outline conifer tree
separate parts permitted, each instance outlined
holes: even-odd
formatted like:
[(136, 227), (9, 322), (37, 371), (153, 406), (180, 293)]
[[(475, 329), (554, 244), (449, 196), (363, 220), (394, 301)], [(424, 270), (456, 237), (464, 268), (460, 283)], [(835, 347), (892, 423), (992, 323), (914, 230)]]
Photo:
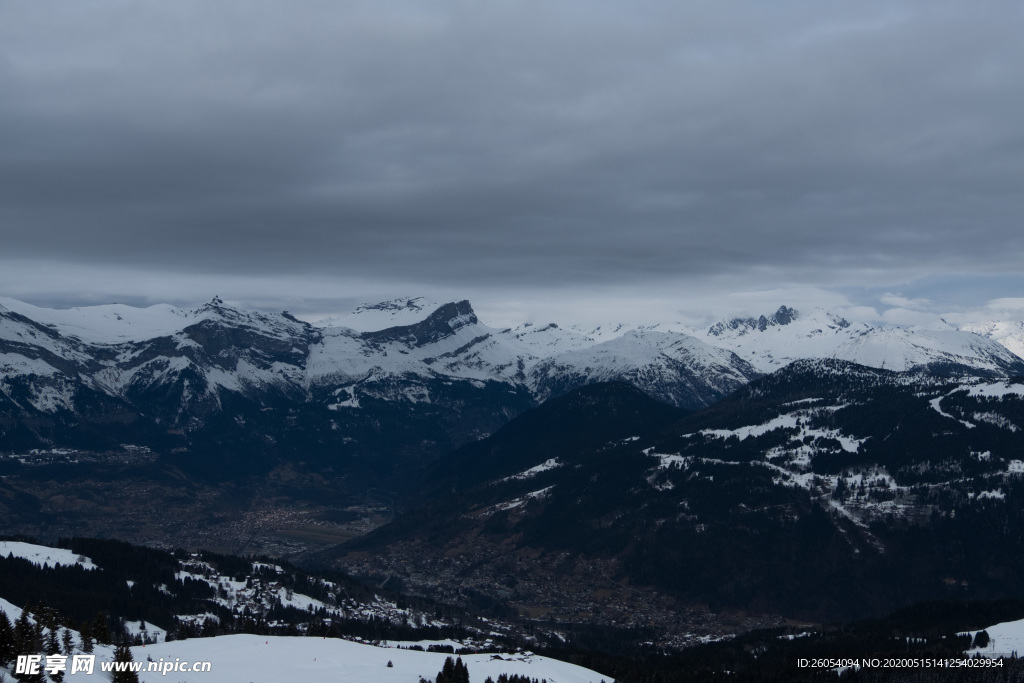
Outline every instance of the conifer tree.
[(14, 633), (15, 655), (20, 655), (37, 654), (41, 649), (41, 645), (39, 636), (36, 625), (32, 623), (29, 617), (29, 612), (26, 608), (15, 622), (14, 629)]
[(82, 642), (82, 652), (88, 654), (93, 652), (93, 633), (91, 624), (87, 621), (84, 621), (80, 629), (80, 634)]
[(437, 683), (454, 683), (454, 662), (451, 657), (447, 657), (440, 672), (437, 677)]
[(13, 660), (15, 643), (14, 636), (14, 631), (8, 616), (4, 611), (0, 610), (0, 666), (4, 666)]
[(436, 676), (435, 683), (469, 683), (469, 677), (468, 668), (461, 660), (461, 656), (454, 660), (450, 657), (446, 658), (442, 669)]
[[(49, 629), (45, 651), (47, 655), (57, 655), (61, 654), (61, 649), (59, 640), (57, 634), (56, 625)], [(49, 676), (54, 683), (63, 683), (64, 671), (57, 671)]]
[[(115, 670), (112, 676), (112, 683), (139, 683), (138, 675), (136, 672), (128, 670), (119, 671)], [(134, 660), (130, 649), (126, 642), (122, 642), (115, 648), (114, 659), (115, 662), (133, 662)]]
[[(39, 626), (33, 623), (29, 616), (29, 609), (25, 608), (15, 623), (14, 628), (15, 655), (33, 655), (40, 654), (41, 649), (41, 630)], [(20, 680), (24, 683), (44, 683), (42, 669), (36, 674), (22, 674)]]
[(70, 657), (73, 655), (74, 646), (72, 633), (66, 626), (62, 631), (62, 639), (63, 653)]
[(456, 661), (453, 674), (453, 683), (469, 683), (469, 678), (468, 669), (461, 660), (460, 656)]
[(93, 635), (98, 643), (102, 643), (107, 644), (111, 643), (111, 636), (107, 621), (106, 615), (101, 611), (100, 611), (93, 623)]

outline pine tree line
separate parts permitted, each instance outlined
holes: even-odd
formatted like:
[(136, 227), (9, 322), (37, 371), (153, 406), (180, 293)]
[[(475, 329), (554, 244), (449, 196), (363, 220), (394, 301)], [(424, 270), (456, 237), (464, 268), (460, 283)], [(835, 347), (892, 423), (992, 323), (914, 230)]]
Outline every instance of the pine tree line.
[[(40, 603), (33, 606), (27, 605), (12, 625), (7, 613), (0, 609), (0, 667), (14, 668), (20, 656), (40, 655), (45, 662), (47, 656), (63, 656), (69, 658), (77, 654), (92, 654), (95, 643), (110, 645), (116, 642), (115, 661), (132, 661), (130, 644), (142, 644), (138, 637), (132, 639), (120, 623), (116, 623), (113, 631), (105, 614), (100, 611), (92, 621), (85, 621), (79, 627), (79, 642), (76, 647), (71, 621), (54, 608)], [(49, 673), (47, 679), (42, 667), (36, 674), (19, 674), (19, 680), (25, 683), (62, 683), (65, 672), (59, 670)], [(134, 672), (126, 671), (114, 673), (113, 683), (137, 683), (138, 677)]]

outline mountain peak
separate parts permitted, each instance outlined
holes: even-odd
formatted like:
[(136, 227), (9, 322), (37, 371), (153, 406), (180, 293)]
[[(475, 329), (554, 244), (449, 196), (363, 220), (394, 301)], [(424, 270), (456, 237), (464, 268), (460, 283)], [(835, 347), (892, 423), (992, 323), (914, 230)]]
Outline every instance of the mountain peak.
[(369, 311), (385, 311), (389, 312), (410, 311), (423, 311), (428, 304), (423, 297), (403, 297), (372, 304), (368, 303), (361, 304), (354, 309), (353, 313), (361, 313)]
[(707, 330), (709, 335), (718, 337), (730, 331), (734, 331), (740, 335), (746, 334), (754, 330), (763, 331), (771, 327), (788, 325), (799, 317), (798, 311), (782, 304), (777, 311), (770, 316), (761, 315), (756, 319), (752, 317), (744, 318), (734, 318), (728, 321), (722, 321), (712, 326)]
[(468, 300), (442, 304), (426, 318), (420, 322), (410, 325), (392, 327), (380, 331), (364, 333), (364, 339), (380, 342), (399, 341), (418, 347), (434, 342), (454, 334), (456, 330), (464, 326), (478, 323), (478, 319)]
[(204, 304), (198, 309), (195, 311), (198, 313), (212, 311), (219, 312), (223, 312), (228, 309), (231, 309), (219, 296), (215, 295), (210, 301)]
[(454, 330), (467, 324), (473, 324), (479, 322), (468, 300), (461, 300), (461, 301), (444, 304), (435, 310), (424, 322), (431, 321), (440, 322), (444, 322), (450, 325)]
[(793, 308), (782, 305), (771, 318), (779, 325), (786, 325), (793, 321), (797, 316), (797, 311)]

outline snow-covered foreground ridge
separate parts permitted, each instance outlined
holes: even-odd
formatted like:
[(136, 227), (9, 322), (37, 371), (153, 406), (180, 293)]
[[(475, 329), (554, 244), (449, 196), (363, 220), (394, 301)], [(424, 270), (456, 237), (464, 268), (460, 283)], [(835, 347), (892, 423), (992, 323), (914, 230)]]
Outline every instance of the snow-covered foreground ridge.
[[(975, 647), (970, 650), (970, 654), (977, 654), (988, 657), (1000, 657), (1019, 656), (1024, 653), (1024, 619), (1015, 621), (999, 623), (984, 629), (989, 637), (988, 644), (983, 647)], [(978, 631), (969, 631), (968, 634), (973, 638), (977, 635)]]
[[(334, 638), (267, 636), (239, 634), (136, 646), (132, 648), (133, 659), (140, 666), (139, 679), (142, 683), (174, 681), (181, 683), (236, 683), (339, 680), (349, 683), (415, 683), (421, 676), (432, 681), (444, 665), (447, 654), (407, 649), (412, 643), (403, 643), (403, 649), (383, 642), (379, 646)], [(557, 660), (528, 653), (488, 653), (461, 656), (473, 681), (483, 681), (488, 677), (495, 679), (502, 673), (523, 675), (556, 683), (597, 683), (611, 679), (591, 670)], [(97, 644), (94, 649), (95, 661), (94, 673), (66, 673), (64, 681), (75, 682), (105, 680), (100, 670), (103, 664), (114, 660), (114, 647)], [(0, 607), (12, 623), (20, 617), (21, 609), (0, 598)], [(72, 632), (75, 645), (80, 652), (81, 638), (77, 632)], [(208, 671), (196, 665), (208, 662)]]
[[(271, 637), (251, 635), (231, 635), (212, 638), (193, 639), (132, 648), (136, 661), (146, 662), (147, 658), (157, 661), (211, 662), (211, 671), (207, 673), (174, 673), (166, 676), (156, 673), (140, 673), (140, 681), (147, 683), (170, 680), (186, 683), (250, 683), (254, 681), (281, 682), (294, 680), (317, 681), (337, 680), (352, 683), (415, 683), (421, 676), (432, 681), (444, 664), (447, 654), (371, 645), (336, 639), (309, 637)], [(501, 673), (523, 675), (556, 683), (597, 683), (611, 679), (596, 672), (561, 661), (529, 654), (492, 653), (488, 654), (462, 655), (462, 661), (469, 668), (470, 680), (483, 682), (488, 676), (496, 680)]]
[(168, 395), (169, 386), (184, 405), (218, 404), (221, 391), (250, 394), (271, 391), (298, 400), (324, 401), (332, 410), (359, 410), (360, 395), (416, 403), (432, 402), (430, 381), (459, 382), (480, 387), (495, 383), (525, 389), (537, 400), (592, 382), (625, 379), (657, 398), (689, 408), (707, 405), (756, 377), (801, 358), (834, 358), (888, 370), (933, 369), (996, 376), (1024, 374), (1024, 360), (1014, 354), (1017, 327), (1006, 322), (961, 331), (952, 327), (885, 327), (849, 322), (825, 311), (799, 312), (784, 306), (769, 317), (727, 320), (702, 330), (671, 323), (631, 328), (623, 325), (587, 329), (531, 324), (501, 330), (480, 322), (468, 301), (434, 305), (417, 298), (360, 306), (353, 313), (312, 325), (284, 313), (266, 314), (229, 306), (217, 298), (193, 311), (162, 305), (141, 309), (116, 304), (55, 311), (0, 297), (0, 401), (46, 413), (74, 412), (82, 390), (132, 401), (148, 394)]

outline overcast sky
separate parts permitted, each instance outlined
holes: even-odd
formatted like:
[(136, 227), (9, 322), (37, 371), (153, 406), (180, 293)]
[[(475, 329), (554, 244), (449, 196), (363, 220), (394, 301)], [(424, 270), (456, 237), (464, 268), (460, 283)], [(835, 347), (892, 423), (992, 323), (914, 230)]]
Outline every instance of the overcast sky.
[(780, 304), (867, 307), (879, 315), (1003, 308), (1019, 310), (1024, 291), (1024, 7), (1020, 3), (902, 2), (538, 1), (428, 1), (85, 0), (63, 3), (0, 0), (0, 294), (43, 305), (196, 303), (217, 295), (247, 305), (314, 315), (345, 309), (360, 300), (405, 294), (472, 299), (484, 318), (604, 318), (772, 311)]

